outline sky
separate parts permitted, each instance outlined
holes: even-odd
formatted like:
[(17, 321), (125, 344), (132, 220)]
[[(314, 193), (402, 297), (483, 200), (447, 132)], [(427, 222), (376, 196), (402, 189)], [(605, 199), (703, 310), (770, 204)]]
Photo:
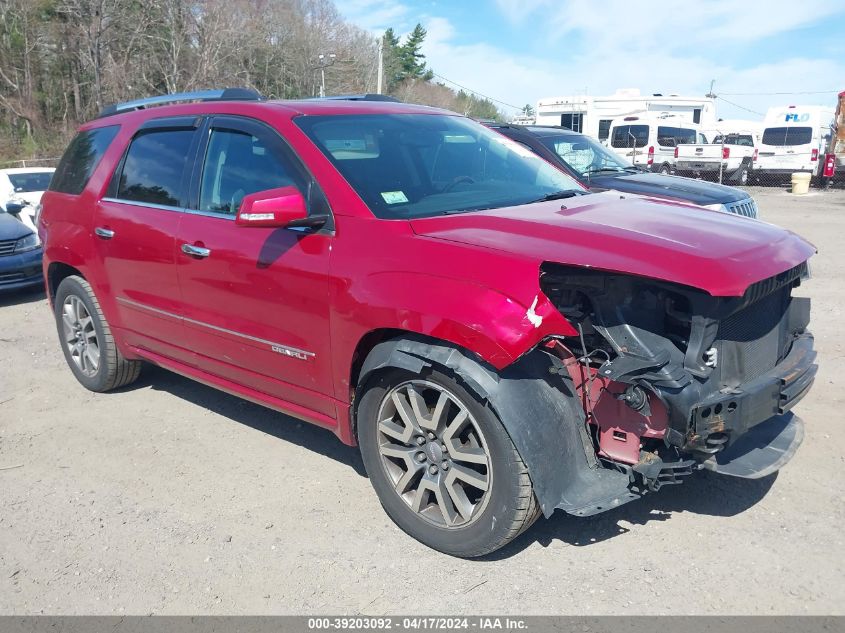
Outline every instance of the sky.
[(719, 118), (761, 119), (770, 105), (829, 105), (833, 110), (837, 93), (845, 89), (845, 2), (837, 0), (684, 0), (672, 2), (645, 0), (603, 0), (599, 3), (574, 0), (335, 0), (340, 12), (349, 20), (379, 36), (388, 26), (405, 35), (419, 22), (429, 31), (423, 49), (430, 67), (437, 75), (436, 80), (456, 88), (460, 85), (494, 100), (501, 111), (511, 114), (528, 103), (534, 107), (539, 98), (568, 95), (609, 95), (622, 88), (639, 88), (643, 94), (705, 95), (713, 79)]

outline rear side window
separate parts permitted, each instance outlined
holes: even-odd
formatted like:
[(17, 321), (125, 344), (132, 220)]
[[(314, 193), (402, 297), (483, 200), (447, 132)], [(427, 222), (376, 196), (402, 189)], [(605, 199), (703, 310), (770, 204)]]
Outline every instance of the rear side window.
[(696, 142), (696, 134), (695, 130), (677, 127), (659, 126), (657, 133), (657, 141), (659, 145), (674, 147), (674, 146), (684, 144), (691, 144)]
[(763, 144), (773, 146), (792, 146), (810, 144), (812, 141), (812, 127), (775, 127), (765, 129), (763, 134), (762, 141)]
[(78, 134), (69, 145), (62, 158), (50, 182), (50, 190), (75, 195), (79, 195), (84, 189), (103, 155), (119, 130), (119, 126), (110, 126), (84, 131)]
[(728, 134), (724, 136), (716, 136), (713, 141), (716, 145), (721, 143), (741, 146), (752, 147), (754, 144), (752, 136), (748, 135), (734, 134)]
[(183, 176), (194, 134), (194, 129), (169, 129), (144, 132), (134, 138), (128, 149), (116, 189), (116, 199), (169, 206), (181, 206), (184, 199)]
[(649, 129), (647, 125), (624, 125), (613, 128), (611, 144), (613, 147), (620, 148), (643, 147), (648, 144)]

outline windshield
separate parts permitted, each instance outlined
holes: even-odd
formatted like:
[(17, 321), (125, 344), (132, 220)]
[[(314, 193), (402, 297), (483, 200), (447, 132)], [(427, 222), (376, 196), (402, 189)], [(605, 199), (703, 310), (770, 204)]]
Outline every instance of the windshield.
[(596, 141), (586, 136), (568, 134), (566, 135), (544, 136), (539, 139), (545, 146), (554, 152), (569, 166), (584, 177), (600, 172), (623, 172), (632, 167), (631, 163), (626, 163), (614, 153), (609, 151)]
[(477, 123), (459, 116), (418, 114), (366, 114), (358, 115), (302, 116), (294, 120), (335, 166), (377, 217), (391, 219), (424, 217), (525, 204), (562, 191), (585, 191), (575, 180), (535, 155), (528, 149)]
[(611, 146), (618, 148), (645, 147), (648, 143), (649, 129), (648, 125), (622, 125), (612, 129)]
[(773, 146), (793, 146), (810, 144), (812, 141), (812, 127), (774, 127), (774, 128), (765, 128), (762, 139), (762, 144)]
[(36, 172), (34, 173), (27, 173), (7, 174), (11, 183), (15, 193), (22, 193), (47, 191), (52, 176), (52, 172)]

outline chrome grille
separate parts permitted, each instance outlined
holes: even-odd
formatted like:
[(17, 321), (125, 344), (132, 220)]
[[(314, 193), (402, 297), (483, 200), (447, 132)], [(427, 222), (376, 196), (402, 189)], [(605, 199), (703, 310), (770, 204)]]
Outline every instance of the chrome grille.
[(5, 256), (13, 254), (17, 240), (0, 240), (0, 256)]
[(753, 198), (750, 197), (743, 200), (731, 203), (726, 203), (725, 206), (728, 211), (735, 214), (747, 217), (756, 218), (758, 217), (758, 212), (756, 203)]
[(9, 273), (0, 273), (0, 285), (4, 284), (8, 284), (24, 280), (26, 276), (23, 272), (13, 272)]

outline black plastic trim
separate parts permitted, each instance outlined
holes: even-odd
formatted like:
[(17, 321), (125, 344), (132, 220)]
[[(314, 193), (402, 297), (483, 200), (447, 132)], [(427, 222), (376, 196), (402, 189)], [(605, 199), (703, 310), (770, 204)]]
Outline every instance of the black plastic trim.
[(586, 427), (583, 410), (569, 380), (551, 372), (553, 365), (551, 357), (536, 349), (500, 372), (461, 349), (421, 337), (410, 336), (383, 342), (375, 346), (363, 364), (358, 385), (357, 402), (370, 376), (384, 368), (395, 367), (418, 373), (434, 366), (453, 375), (490, 406), (501, 421), (529, 470), (534, 490), (544, 515), (549, 517), (556, 508), (582, 517), (607, 510), (637, 498), (641, 495), (629, 489), (629, 474), (602, 467), (596, 458)]

